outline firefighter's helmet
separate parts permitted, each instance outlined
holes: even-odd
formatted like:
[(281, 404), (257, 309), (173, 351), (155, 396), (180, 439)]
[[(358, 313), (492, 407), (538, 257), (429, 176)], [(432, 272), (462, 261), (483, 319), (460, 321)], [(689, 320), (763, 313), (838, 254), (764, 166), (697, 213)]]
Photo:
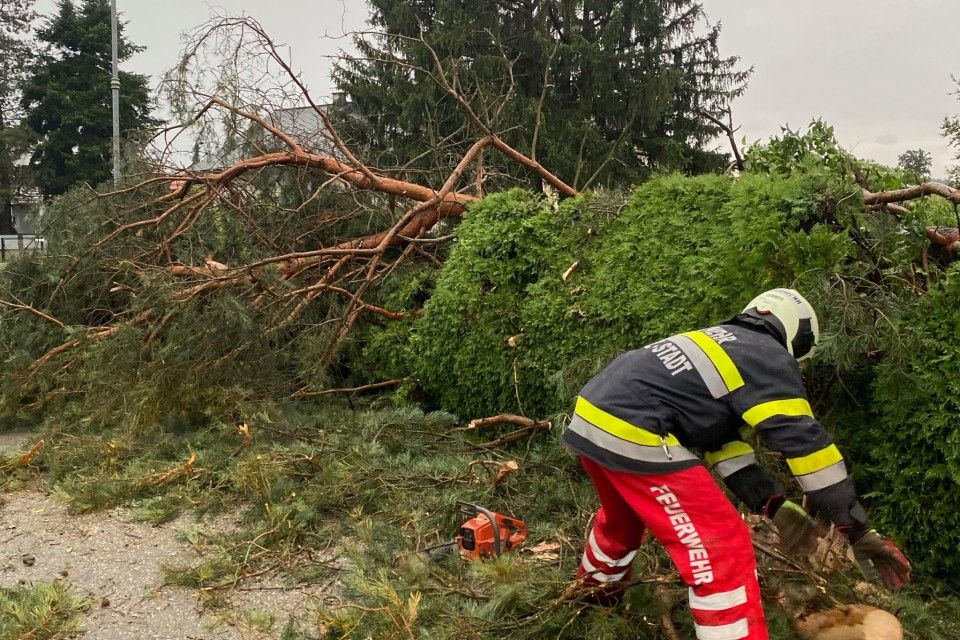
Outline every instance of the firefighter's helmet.
[(812, 356), (819, 339), (819, 327), (816, 312), (807, 300), (794, 289), (778, 288), (762, 293), (748, 303), (742, 313), (752, 316), (772, 325), (783, 337), (786, 348), (798, 361)]

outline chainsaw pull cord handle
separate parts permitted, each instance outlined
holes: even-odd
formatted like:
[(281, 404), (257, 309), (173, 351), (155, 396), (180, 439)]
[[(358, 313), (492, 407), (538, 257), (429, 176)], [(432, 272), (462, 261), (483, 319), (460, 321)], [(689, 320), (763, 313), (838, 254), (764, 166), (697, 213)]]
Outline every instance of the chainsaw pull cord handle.
[(486, 517), (490, 523), (491, 523), (494, 535), (494, 551), (496, 556), (500, 556), (502, 552), (501, 538), (499, 526), (492, 512), (482, 507), (475, 505), (473, 505), (476, 510)]

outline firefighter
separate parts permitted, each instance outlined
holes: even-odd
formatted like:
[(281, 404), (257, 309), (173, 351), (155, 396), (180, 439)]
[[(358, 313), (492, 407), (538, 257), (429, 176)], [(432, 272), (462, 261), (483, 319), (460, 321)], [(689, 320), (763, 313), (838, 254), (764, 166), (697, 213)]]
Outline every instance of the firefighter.
[(645, 530), (661, 541), (689, 587), (689, 600), (699, 640), (767, 639), (750, 532), (695, 450), (751, 511), (772, 518), (786, 543), (807, 552), (816, 541), (814, 523), (800, 506), (786, 499), (784, 488), (759, 466), (752, 447), (742, 439), (741, 429), (755, 429), (765, 445), (782, 455), (805, 493), (812, 514), (827, 519), (848, 537), (863, 574), (897, 590), (910, 580), (910, 564), (897, 547), (870, 529), (842, 457), (829, 435), (814, 417), (803, 387), (798, 361), (811, 357), (818, 340), (818, 319), (811, 305), (796, 290), (781, 288), (761, 293), (738, 315), (722, 325), (672, 336), (618, 356), (582, 388), (562, 440), (577, 454), (594, 483), (601, 505), (593, 520), (577, 576), (583, 585), (618, 599)]

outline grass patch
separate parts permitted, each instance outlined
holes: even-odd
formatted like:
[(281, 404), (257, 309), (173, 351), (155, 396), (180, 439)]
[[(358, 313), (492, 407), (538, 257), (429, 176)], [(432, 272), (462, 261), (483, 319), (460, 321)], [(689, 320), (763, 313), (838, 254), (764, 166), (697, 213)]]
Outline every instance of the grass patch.
[(49, 640), (73, 637), (81, 631), (83, 615), (90, 605), (88, 601), (71, 593), (66, 585), (58, 581), (39, 582), (30, 586), (19, 586), (12, 588), (0, 588), (0, 640)]

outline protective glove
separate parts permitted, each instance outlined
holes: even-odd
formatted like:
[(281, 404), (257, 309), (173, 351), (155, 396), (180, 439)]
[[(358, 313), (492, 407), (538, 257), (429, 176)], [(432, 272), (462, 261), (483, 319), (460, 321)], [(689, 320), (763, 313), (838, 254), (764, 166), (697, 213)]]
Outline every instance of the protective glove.
[(911, 565), (902, 552), (890, 541), (883, 538), (874, 530), (869, 530), (852, 545), (854, 556), (865, 578), (872, 581), (881, 581), (888, 590), (899, 590), (910, 581)]
[(780, 537), (784, 544), (798, 554), (804, 556), (808, 555), (816, 549), (817, 545), (816, 526), (814, 521), (801, 506), (789, 500), (785, 500), (776, 511), (772, 518)]

